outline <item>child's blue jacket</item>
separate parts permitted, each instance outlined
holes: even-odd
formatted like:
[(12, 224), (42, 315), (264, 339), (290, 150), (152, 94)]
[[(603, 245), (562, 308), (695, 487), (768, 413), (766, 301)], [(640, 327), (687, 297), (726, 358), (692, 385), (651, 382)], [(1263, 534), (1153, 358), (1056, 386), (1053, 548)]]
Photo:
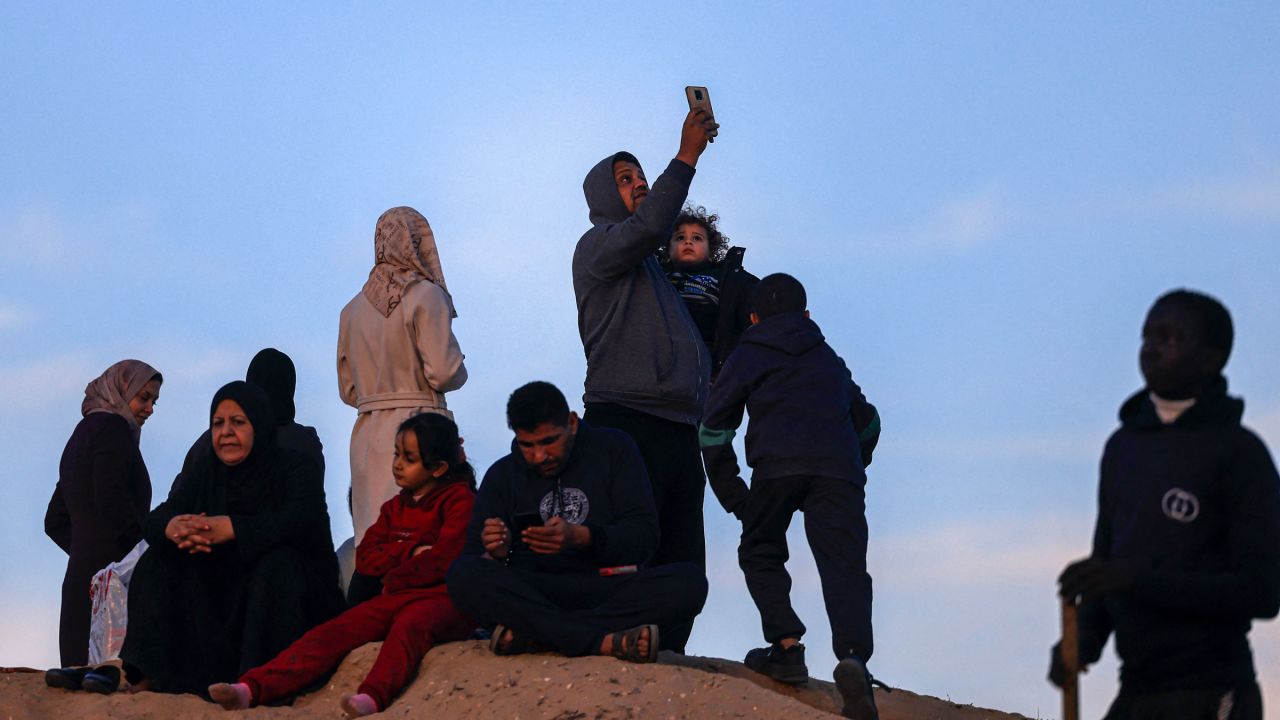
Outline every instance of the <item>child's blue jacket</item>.
[(862, 484), (866, 481), (865, 468), (879, 437), (880, 421), (876, 408), (867, 401), (843, 360), (827, 345), (819, 327), (801, 311), (768, 317), (744, 331), (739, 346), (731, 353), (711, 391), (700, 429), (700, 441), (712, 490), (727, 511), (737, 514), (749, 491), (740, 476), (738, 463), (731, 442), (746, 410), (750, 417), (745, 441), (747, 460), (756, 479), (801, 475), (814, 475), (841, 478)]

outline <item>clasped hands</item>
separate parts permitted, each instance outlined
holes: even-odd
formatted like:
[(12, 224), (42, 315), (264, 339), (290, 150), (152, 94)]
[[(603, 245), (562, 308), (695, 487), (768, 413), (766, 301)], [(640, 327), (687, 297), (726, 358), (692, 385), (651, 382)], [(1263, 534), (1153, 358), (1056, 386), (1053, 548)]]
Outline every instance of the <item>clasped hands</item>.
[(224, 543), (235, 538), (234, 528), (229, 517), (224, 515), (210, 517), (203, 513), (198, 514), (183, 514), (173, 517), (166, 526), (165, 536), (180, 549), (192, 554), (212, 552), (212, 545)]
[[(590, 532), (586, 527), (569, 523), (559, 516), (552, 516), (544, 525), (531, 527), (524, 530), (521, 537), (524, 542), (533, 552), (546, 555), (558, 553), (564, 550), (584, 546), (590, 543)], [(509, 555), (512, 539), (510, 531), (502, 519), (494, 517), (485, 520), (481, 535), (482, 543), (487, 554), (492, 558), (505, 559)]]

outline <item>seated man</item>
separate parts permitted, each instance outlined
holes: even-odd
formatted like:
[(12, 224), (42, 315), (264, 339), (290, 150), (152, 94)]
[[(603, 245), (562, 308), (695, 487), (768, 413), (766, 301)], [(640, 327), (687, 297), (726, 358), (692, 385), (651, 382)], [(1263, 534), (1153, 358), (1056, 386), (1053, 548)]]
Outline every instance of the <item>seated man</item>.
[(660, 648), (683, 647), (685, 633), (705, 601), (708, 585), (701, 568), (689, 562), (650, 568), (644, 566), (658, 545), (658, 519), (644, 464), (633, 440), (620, 431), (589, 426), (570, 411), (562, 393), (550, 383), (532, 382), (514, 391), (507, 405), (508, 423), (515, 433), (515, 450), (490, 466), (479, 490), (464, 552), (450, 569), (446, 580), (454, 603), (494, 630), (490, 648), (498, 655), (553, 649), (567, 656), (608, 655), (635, 662), (654, 662)]

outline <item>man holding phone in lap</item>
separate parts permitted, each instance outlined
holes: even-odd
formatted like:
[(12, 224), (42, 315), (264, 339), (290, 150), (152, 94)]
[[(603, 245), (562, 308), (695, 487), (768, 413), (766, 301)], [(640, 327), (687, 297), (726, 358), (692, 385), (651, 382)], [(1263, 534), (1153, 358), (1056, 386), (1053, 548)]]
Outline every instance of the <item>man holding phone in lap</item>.
[(507, 405), (508, 424), (515, 433), (514, 449), (488, 469), (477, 495), (466, 545), (446, 577), (451, 596), (460, 608), (494, 629), (490, 649), (498, 655), (554, 650), (568, 656), (608, 655), (635, 662), (654, 662), (659, 649), (673, 649), (667, 635), (684, 647), (681, 632), (701, 610), (708, 590), (704, 570), (690, 563), (645, 567), (658, 542), (657, 516), (636, 445), (624, 432), (590, 426), (570, 411), (562, 393), (550, 383), (532, 382), (514, 391)]

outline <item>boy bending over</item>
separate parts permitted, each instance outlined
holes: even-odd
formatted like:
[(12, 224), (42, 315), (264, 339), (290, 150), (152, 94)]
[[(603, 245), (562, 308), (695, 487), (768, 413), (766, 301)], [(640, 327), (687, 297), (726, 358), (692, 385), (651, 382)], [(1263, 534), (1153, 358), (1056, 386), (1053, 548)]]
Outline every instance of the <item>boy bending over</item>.
[[(833, 649), (839, 661), (834, 676), (844, 699), (845, 716), (873, 720), (877, 714), (866, 664), (873, 651), (871, 618), (872, 584), (866, 569), (865, 470), (879, 437), (880, 423), (876, 408), (867, 402), (844, 362), (825, 342), (819, 327), (809, 318), (803, 285), (787, 274), (773, 274), (761, 280), (753, 295), (752, 326), (743, 332), (739, 345), (728, 357), (710, 395), (699, 435), (710, 483), (720, 503), (744, 523), (738, 557), (749, 590), (760, 613), (767, 647), (749, 651), (744, 664), (781, 682), (800, 684), (809, 679), (801, 639), (806, 629), (791, 606), (786, 532), (795, 511), (804, 512), (806, 534), (816, 561), (833, 635)], [(750, 416), (746, 440), (747, 461), (753, 470), (750, 489), (741, 478), (731, 442), (746, 408)]]

